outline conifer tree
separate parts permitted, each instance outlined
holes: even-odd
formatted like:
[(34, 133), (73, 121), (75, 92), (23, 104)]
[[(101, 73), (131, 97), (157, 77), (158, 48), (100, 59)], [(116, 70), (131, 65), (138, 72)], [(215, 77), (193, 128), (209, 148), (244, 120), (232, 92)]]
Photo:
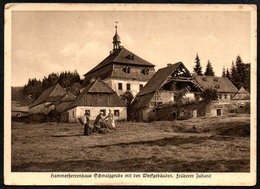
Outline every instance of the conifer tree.
[(231, 76), (228, 68), (227, 67), (226, 73), (226, 77), (229, 79), (231, 79)]
[(208, 61), (204, 75), (207, 76), (215, 76), (215, 71), (214, 73), (213, 68), (210, 62), (210, 60), (208, 60)]
[(200, 62), (200, 60), (198, 55), (197, 53), (195, 60), (194, 73), (198, 75), (203, 75), (202, 72), (202, 68)]
[(224, 66), (222, 72), (222, 77), (226, 77), (226, 73), (225, 68)]

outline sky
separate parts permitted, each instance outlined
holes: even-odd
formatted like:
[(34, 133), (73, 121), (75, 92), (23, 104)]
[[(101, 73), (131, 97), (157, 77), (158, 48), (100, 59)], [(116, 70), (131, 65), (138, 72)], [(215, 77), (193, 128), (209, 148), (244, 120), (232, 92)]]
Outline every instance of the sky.
[(228, 69), (239, 54), (242, 58), (243, 62), (250, 63), (250, 12), (221, 11), (207, 12), (189, 11), (191, 12), (171, 11), (78, 11), (12, 11), (12, 30), (11, 37), (12, 41), (11, 72), (11, 86), (22, 86), (26, 84), (29, 78), (34, 78), (41, 79), (51, 73), (58, 73), (64, 71), (73, 71), (77, 70), (81, 77), (108, 56), (112, 48), (112, 39), (115, 33), (115, 21), (118, 22), (118, 33), (121, 39), (121, 45), (135, 54), (155, 65), (156, 71), (170, 63), (182, 62), (192, 73), (197, 52), (200, 58), (203, 71), (204, 73), (208, 59), (211, 62), (216, 75), (221, 76), (223, 66)]

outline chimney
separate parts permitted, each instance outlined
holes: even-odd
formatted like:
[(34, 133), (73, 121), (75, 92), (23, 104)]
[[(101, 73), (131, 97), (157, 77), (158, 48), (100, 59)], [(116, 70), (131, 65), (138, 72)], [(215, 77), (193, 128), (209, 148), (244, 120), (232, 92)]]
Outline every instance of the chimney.
[(168, 67), (172, 65), (171, 63), (168, 63), (167, 66)]

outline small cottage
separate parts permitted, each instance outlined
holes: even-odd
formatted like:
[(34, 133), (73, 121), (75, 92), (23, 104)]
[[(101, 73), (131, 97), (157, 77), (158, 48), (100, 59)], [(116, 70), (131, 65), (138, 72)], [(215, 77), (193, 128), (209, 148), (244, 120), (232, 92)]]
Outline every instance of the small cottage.
[(114, 116), (115, 120), (126, 120), (127, 116), (126, 108), (126, 104), (122, 100), (115, 92), (115, 91), (108, 86), (104, 81), (100, 79), (93, 81), (87, 86), (85, 88), (75, 99), (66, 109), (61, 116), (61, 121), (66, 122), (76, 122), (79, 117), (84, 115), (85, 112), (88, 111), (90, 115), (90, 120), (94, 120), (101, 111), (104, 115), (108, 115), (109, 109), (111, 109)]
[(209, 89), (215, 89), (217, 93), (219, 102), (227, 102), (231, 100), (232, 100), (232, 98), (237, 91), (237, 89), (230, 80), (226, 77), (207, 76), (194, 76), (194, 79), (196, 83), (202, 90)]
[(36, 100), (29, 108), (29, 114), (33, 114), (40, 113), (48, 114), (50, 111), (55, 109), (55, 105), (53, 103), (55, 102), (64, 95), (66, 94), (66, 92), (64, 88), (63, 88), (58, 84), (55, 85), (45, 90)]

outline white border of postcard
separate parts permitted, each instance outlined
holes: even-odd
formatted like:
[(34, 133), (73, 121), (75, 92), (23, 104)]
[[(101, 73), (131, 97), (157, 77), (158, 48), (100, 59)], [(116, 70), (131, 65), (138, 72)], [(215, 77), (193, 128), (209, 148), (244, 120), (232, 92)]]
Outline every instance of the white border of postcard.
[[(9, 185), (177, 185), (219, 185), (237, 186), (256, 185), (256, 98), (256, 73), (257, 31), (257, 22), (256, 18), (257, 9), (256, 5), (243, 4), (231, 5), (212, 5), (196, 4), (190, 5), (158, 4), (7, 4), (5, 7), (4, 31), (5, 39), (5, 50), (4, 81), (5, 85), (4, 92), (4, 184)], [(97, 173), (92, 172), (90, 173), (79, 173), (73, 172), (73, 173), (29, 172), (11, 172), (11, 32), (12, 28), (11, 21), (12, 11), (51, 11), (102, 11), (106, 10), (115, 11), (140, 11), (144, 10), (155, 11), (247, 11), (251, 13), (251, 98), (251, 114), (250, 159), (250, 172), (246, 173), (210, 173), (211, 177), (196, 179), (196, 173), (184, 173), (188, 175), (194, 175), (194, 178), (176, 179), (177, 174), (182, 174), (180, 173), (160, 173), (158, 174), (172, 175), (174, 178), (160, 177), (155, 173), (150, 173), (154, 175), (148, 178), (143, 177), (143, 173), (129, 173), (133, 175), (137, 174), (141, 176), (137, 178), (126, 178), (128, 173), (101, 173), (115, 175), (116, 174), (114, 178), (99, 178)], [(54, 178), (54, 174), (60, 174), (67, 175), (63, 178)], [(91, 179), (87, 177), (91, 175)]]

